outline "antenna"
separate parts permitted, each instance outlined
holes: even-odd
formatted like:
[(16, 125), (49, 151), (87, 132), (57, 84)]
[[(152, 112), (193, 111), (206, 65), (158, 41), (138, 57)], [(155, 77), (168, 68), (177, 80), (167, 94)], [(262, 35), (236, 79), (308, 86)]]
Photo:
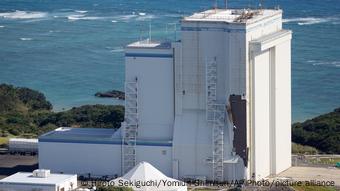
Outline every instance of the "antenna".
[(217, 0), (214, 0), (214, 3), (213, 7), (216, 11), (218, 4)]
[(142, 39), (142, 28), (140, 24), (139, 26), (139, 40), (141, 43)]
[(177, 41), (177, 23), (167, 23), (166, 28), (167, 35), (169, 30), (168, 25), (170, 27), (171, 26), (175, 27), (173, 28), (174, 32), (174, 40)]
[(151, 33), (152, 31), (151, 22), (150, 20), (149, 27), (149, 43), (151, 43), (151, 37), (152, 37)]
[(228, 0), (225, 0), (225, 9), (228, 9)]
[(259, 2), (259, 9), (262, 10), (263, 8), (263, 2), (265, 1), (261, 0)]

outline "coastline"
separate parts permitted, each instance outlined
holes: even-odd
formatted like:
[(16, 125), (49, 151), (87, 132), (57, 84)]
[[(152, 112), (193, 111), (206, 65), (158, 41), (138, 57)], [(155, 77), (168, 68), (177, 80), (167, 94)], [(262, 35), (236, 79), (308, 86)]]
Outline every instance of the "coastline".
[[(55, 104), (52, 100), (51, 102), (53, 106), (53, 107), (52, 111), (57, 112), (65, 111), (73, 108), (74, 107), (79, 107), (85, 105), (93, 105), (97, 104), (108, 105), (124, 105), (124, 100), (120, 100), (112, 98), (102, 98), (93, 96), (92, 95), (93, 99), (85, 100), (76, 100), (71, 104)], [(49, 99), (48, 96), (47, 99)]]

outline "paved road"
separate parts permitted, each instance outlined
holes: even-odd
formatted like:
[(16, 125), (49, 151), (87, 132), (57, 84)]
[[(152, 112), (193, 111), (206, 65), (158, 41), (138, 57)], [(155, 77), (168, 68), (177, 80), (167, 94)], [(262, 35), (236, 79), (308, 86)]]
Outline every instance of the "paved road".
[(333, 167), (324, 168), (322, 167), (300, 167), (294, 166), (281, 173), (276, 177), (279, 178), (286, 178), (291, 179), (295, 181), (309, 181), (313, 180), (322, 181), (334, 181), (336, 186), (340, 186), (340, 169), (337, 169)]
[(20, 155), (16, 155), (2, 154), (4, 155), (0, 155), (0, 178), (4, 178), (5, 177), (13, 174), (17, 172), (31, 172), (36, 169), (38, 168), (38, 157), (36, 156)]

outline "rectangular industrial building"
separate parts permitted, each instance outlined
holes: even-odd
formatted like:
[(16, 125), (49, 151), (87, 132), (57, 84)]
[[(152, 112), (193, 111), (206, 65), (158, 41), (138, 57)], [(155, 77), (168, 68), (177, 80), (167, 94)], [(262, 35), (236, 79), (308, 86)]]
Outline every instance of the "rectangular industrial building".
[(127, 46), (125, 52), (125, 119), (119, 131), (109, 130), (80, 129), (62, 128), (39, 137), (39, 162), (42, 168), (50, 168), (55, 171), (71, 172), (80, 174), (89, 173), (101, 175), (122, 175), (135, 166), (138, 162), (147, 161), (167, 175), (177, 179), (192, 178), (201, 178), (218, 181), (242, 179), (262, 179), (279, 173), (291, 166), (291, 31), (282, 29), (282, 10), (276, 9), (212, 9), (185, 17), (181, 21), (181, 40), (173, 42), (154, 42), (149, 39), (133, 43)]
[(51, 174), (49, 170), (40, 169), (34, 171), (31, 173), (23, 172), (19, 172), (10, 176), (0, 180), (0, 191), (71, 191), (77, 188), (77, 175), (73, 174)]
[[(121, 132), (113, 129), (87, 128), (72, 128), (62, 127), (45, 134), (39, 137), (39, 168), (47, 168), (56, 173), (77, 173), (78, 176), (93, 177), (98, 177), (107, 175), (110, 177), (116, 177), (122, 175), (121, 160), (122, 162), (122, 145)], [(139, 161), (149, 161), (156, 167), (169, 176), (171, 175), (171, 160), (169, 157), (171, 154), (171, 142), (161, 141), (154, 141), (140, 140), (137, 144), (138, 148), (136, 152), (140, 156)]]

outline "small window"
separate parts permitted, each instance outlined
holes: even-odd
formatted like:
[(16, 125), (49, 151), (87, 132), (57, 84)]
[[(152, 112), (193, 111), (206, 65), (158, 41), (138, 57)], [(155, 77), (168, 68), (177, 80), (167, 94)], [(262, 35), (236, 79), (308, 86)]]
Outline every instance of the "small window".
[(166, 150), (162, 150), (162, 154), (165, 155), (167, 154)]

